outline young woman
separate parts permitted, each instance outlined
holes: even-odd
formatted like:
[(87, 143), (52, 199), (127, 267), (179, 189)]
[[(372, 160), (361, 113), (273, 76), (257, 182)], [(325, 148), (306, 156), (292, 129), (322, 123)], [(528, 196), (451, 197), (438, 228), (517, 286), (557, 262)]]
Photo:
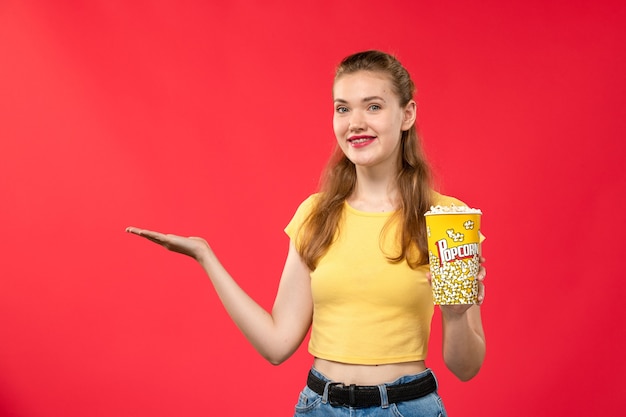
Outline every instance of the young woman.
[[(429, 273), (424, 214), (433, 205), (463, 205), (460, 201), (431, 190), (429, 171), (417, 137), (414, 86), (406, 69), (393, 57), (383, 52), (367, 51), (346, 57), (337, 69), (333, 90), (334, 115), (333, 124), (338, 145), (334, 157), (327, 168), (322, 190), (304, 201), (285, 230), (291, 239), (289, 250), (272, 311), (266, 312), (240, 288), (223, 267), (205, 240), (195, 237), (182, 237), (129, 227), (128, 231), (197, 260), (207, 273), (230, 316), (260, 354), (273, 364), (280, 364), (296, 350), (312, 325), (309, 349), (315, 360), (296, 406), (296, 416), (446, 416), (433, 373), (425, 364), (433, 307)], [(480, 370), (485, 354), (485, 342), (480, 313), (484, 292), (485, 269), (481, 266), (479, 273), (479, 305), (441, 306), (443, 326), (443, 355), (447, 367), (461, 380), (469, 380)]]

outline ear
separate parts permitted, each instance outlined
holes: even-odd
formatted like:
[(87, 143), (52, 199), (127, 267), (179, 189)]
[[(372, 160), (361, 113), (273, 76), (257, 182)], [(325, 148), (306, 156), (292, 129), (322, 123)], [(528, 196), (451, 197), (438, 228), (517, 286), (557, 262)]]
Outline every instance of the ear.
[(403, 114), (402, 131), (406, 131), (410, 129), (414, 125), (416, 120), (417, 106), (415, 101), (411, 100), (403, 109)]

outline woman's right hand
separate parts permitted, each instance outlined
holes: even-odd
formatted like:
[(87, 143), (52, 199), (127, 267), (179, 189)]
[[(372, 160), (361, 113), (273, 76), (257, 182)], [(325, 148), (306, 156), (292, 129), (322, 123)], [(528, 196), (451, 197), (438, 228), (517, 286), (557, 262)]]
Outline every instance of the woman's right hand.
[(171, 234), (166, 234), (134, 227), (127, 227), (126, 232), (140, 236), (162, 246), (171, 251), (183, 254), (191, 257), (200, 262), (203, 257), (210, 252), (210, 248), (207, 242), (203, 238), (197, 237), (184, 237)]
[(313, 309), (310, 272), (298, 253), (294, 244), (290, 243), (289, 250), (274, 305), (270, 313), (250, 297), (235, 281), (221, 264), (205, 240), (198, 237), (186, 237), (129, 227), (125, 231), (142, 237), (160, 245), (169, 250), (189, 256), (198, 261), (205, 271), (228, 313), (257, 351), (271, 363), (276, 365), (284, 361), (296, 351), (306, 336), (311, 324)]

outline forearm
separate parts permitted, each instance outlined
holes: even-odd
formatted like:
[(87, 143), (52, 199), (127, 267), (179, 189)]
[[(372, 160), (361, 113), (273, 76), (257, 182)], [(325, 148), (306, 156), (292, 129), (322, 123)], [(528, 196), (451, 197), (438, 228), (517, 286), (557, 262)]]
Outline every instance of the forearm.
[(485, 339), (480, 314), (480, 306), (474, 305), (464, 312), (460, 314), (442, 309), (443, 337), (443, 354), (444, 360), (447, 366), (460, 380), (467, 381), (476, 375), (480, 369), (484, 360), (486, 348)]
[(140, 236), (171, 251), (189, 256), (198, 261), (210, 278), (219, 297), (230, 316), (259, 353), (272, 363), (277, 364), (288, 358), (298, 347), (306, 335), (311, 323), (313, 306), (312, 301), (309, 269), (300, 257), (294, 245), (290, 243), (287, 259), (271, 315), (245, 293), (227, 272), (204, 239), (197, 237), (185, 237), (132, 227), (125, 228), (127, 232)]
[(215, 289), (217, 294), (229, 315), (247, 339), (261, 355), (273, 364), (279, 364), (289, 357), (298, 347), (305, 335), (308, 327), (298, 331), (301, 327), (297, 321), (298, 317), (291, 319), (283, 317), (275, 317), (263, 308), (255, 301), (239, 286), (222, 265), (210, 249), (198, 261), (208, 275)]
[(276, 355), (271, 342), (274, 324), (271, 315), (250, 297), (234, 280), (221, 264), (212, 251), (206, 253), (199, 262), (209, 277), (221, 302), (232, 319), (244, 335), (261, 355), (268, 359)]

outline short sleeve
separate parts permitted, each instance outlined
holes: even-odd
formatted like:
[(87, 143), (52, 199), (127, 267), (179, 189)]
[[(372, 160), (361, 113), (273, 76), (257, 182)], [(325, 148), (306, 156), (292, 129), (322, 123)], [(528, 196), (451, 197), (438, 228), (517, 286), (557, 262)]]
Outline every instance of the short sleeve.
[(295, 242), (301, 228), (303, 224), (311, 212), (315, 201), (317, 197), (317, 194), (313, 194), (301, 203), (294, 215), (290, 221), (284, 229), (285, 233), (289, 236), (291, 240)]

